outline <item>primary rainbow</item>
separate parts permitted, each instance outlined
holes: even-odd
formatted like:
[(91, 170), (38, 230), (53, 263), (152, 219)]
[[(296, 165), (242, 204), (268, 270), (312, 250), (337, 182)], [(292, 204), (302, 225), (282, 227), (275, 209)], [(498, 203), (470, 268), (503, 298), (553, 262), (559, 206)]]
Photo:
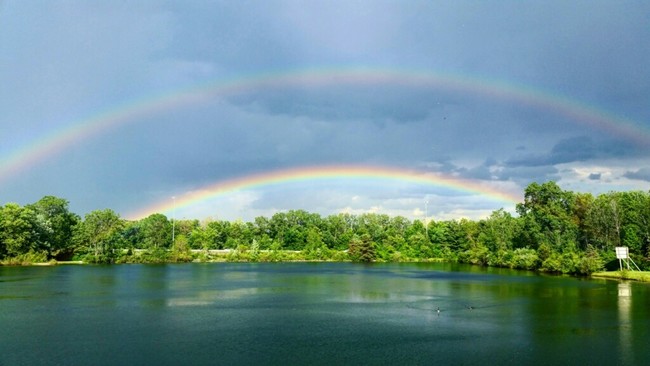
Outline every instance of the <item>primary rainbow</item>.
[(170, 198), (166, 198), (161, 202), (155, 203), (126, 215), (129, 219), (140, 219), (154, 213), (165, 213), (170, 214), (172, 210), (190, 206), (236, 192), (290, 183), (330, 180), (361, 181), (368, 180), (377, 180), (381, 182), (402, 182), (430, 187), (446, 188), (472, 195), (477, 195), (504, 203), (514, 204), (521, 201), (521, 197), (476, 181), (462, 179), (455, 177), (384, 166), (356, 165), (325, 165), (285, 169), (249, 175), (232, 179), (224, 180), (178, 197), (173, 202)]
[(70, 123), (56, 131), (10, 152), (0, 160), (0, 182), (19, 172), (67, 148), (77, 142), (123, 124), (134, 123), (166, 110), (211, 100), (215, 98), (256, 90), (270, 88), (302, 86), (312, 87), (342, 85), (372, 85), (383, 84), (435, 89), (472, 94), (519, 103), (569, 117), (572, 121), (622, 137), (633, 143), (644, 146), (650, 146), (650, 131), (634, 122), (589, 105), (570, 99), (566, 96), (526, 86), (500, 80), (455, 74), (392, 68), (364, 67), (330, 67), (293, 70), (284, 72), (268, 73), (218, 80), (141, 98), (117, 105), (89, 117)]

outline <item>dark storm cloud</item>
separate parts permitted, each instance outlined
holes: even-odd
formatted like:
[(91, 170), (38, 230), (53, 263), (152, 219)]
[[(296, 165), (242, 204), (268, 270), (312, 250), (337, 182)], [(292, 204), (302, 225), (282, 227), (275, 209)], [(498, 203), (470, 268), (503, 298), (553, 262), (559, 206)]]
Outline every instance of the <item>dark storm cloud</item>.
[(524, 187), (533, 182), (544, 182), (552, 180), (557, 181), (561, 179), (558, 169), (552, 166), (519, 166), (517, 167), (505, 167), (498, 175), (498, 180), (510, 180), (516, 182), (520, 187)]
[(552, 165), (575, 162), (582, 162), (599, 158), (619, 158), (639, 154), (638, 148), (630, 144), (618, 141), (607, 140), (603, 141), (596, 141), (590, 137), (586, 136), (579, 136), (561, 140), (546, 154), (532, 154), (509, 159), (505, 162), (507, 166), (515, 167), (520, 166), (541, 166)]
[(588, 179), (592, 180), (596, 180), (596, 181), (601, 179), (602, 174), (600, 173), (591, 173), (590, 175), (589, 173)]
[(361, 119), (367, 119), (380, 123), (389, 121), (402, 122), (419, 121), (425, 119), (432, 111), (437, 109), (440, 116), (444, 114), (443, 108), (448, 97), (435, 93), (392, 85), (360, 86), (350, 85), (348, 86), (301, 88), (279, 88), (270, 92), (260, 92), (229, 98), (235, 103), (251, 110), (289, 116), (303, 116), (315, 119), (336, 120), (347, 121)]
[(646, 181), (650, 182), (650, 168), (645, 167), (634, 171), (627, 171), (624, 175), (625, 178), (636, 180)]
[(493, 164), (493, 162), (487, 162), (472, 168), (466, 169), (461, 170), (463, 176), (474, 179), (483, 180), (489, 180), (498, 179), (498, 174), (493, 173), (490, 168)]

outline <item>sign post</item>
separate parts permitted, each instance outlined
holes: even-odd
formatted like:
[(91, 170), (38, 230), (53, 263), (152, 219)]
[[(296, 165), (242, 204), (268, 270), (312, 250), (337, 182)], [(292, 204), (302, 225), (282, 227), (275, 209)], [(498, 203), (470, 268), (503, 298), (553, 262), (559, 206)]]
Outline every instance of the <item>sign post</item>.
[(619, 264), (620, 270), (624, 270), (622, 264), (624, 261), (627, 267), (627, 270), (633, 270), (630, 266), (630, 261), (635, 266), (637, 270), (640, 270), (638, 266), (636, 264), (629, 256), (629, 251), (628, 247), (615, 247), (616, 255), (617, 259), (619, 260)]
[[(628, 247), (615, 247), (616, 255), (616, 257), (619, 261), (619, 267), (621, 271), (622, 269), (622, 260), (625, 260), (629, 258), (629, 252)], [(629, 263), (626, 262), (628, 271), (630, 269), (629, 267)]]

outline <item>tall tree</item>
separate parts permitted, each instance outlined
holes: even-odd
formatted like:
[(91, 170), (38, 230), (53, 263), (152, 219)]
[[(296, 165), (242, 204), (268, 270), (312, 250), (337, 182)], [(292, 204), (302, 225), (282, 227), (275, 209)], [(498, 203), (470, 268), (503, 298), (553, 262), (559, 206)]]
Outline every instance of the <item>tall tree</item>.
[(0, 239), (8, 256), (14, 256), (26, 253), (32, 250), (38, 250), (38, 226), (35, 212), (28, 207), (22, 207), (15, 203), (8, 203), (2, 209), (0, 217)]
[(481, 222), (481, 228), (479, 236), (479, 241), (483, 243), (493, 252), (505, 251), (513, 249), (513, 241), (517, 234), (517, 221), (511, 214), (500, 208), (499, 210), (493, 211), (489, 218)]
[(524, 203), (517, 204), (517, 211), (523, 221), (524, 229), (522, 233), (525, 237), (525, 242), (535, 249), (544, 244), (559, 252), (566, 247), (575, 246), (577, 239), (577, 223), (573, 216), (575, 197), (571, 191), (564, 191), (553, 181), (541, 184), (533, 183), (526, 188)]
[(71, 255), (74, 249), (72, 240), (73, 234), (73, 230), (79, 221), (79, 217), (75, 214), (70, 212), (68, 208), (69, 202), (64, 199), (52, 196), (45, 196), (37, 202), (28, 206), (36, 215), (37, 223), (40, 228), (38, 231), (41, 245), (47, 248), (51, 256), (55, 257), (59, 257)]
[(144, 248), (150, 249), (167, 248), (171, 247), (172, 235), (172, 225), (164, 214), (155, 213), (145, 218), (140, 221), (140, 229), (141, 243)]
[(351, 239), (349, 245), (348, 254), (352, 261), (359, 262), (371, 262), (375, 260), (376, 256), (375, 248), (375, 244), (369, 234), (363, 234), (359, 236), (357, 234)]
[(82, 222), (75, 227), (74, 236), (74, 241), (82, 248), (86, 248), (87, 253), (91, 254), (95, 262), (112, 262), (114, 257), (114, 249), (119, 246), (121, 230), (124, 228), (124, 223), (116, 213), (108, 208), (104, 210), (96, 210), (87, 214)]

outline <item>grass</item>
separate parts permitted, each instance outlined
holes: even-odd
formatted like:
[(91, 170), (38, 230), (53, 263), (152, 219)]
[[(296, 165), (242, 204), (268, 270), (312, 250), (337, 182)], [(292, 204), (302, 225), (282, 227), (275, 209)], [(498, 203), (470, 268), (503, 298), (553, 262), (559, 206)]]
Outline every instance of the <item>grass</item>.
[(625, 280), (632, 280), (644, 282), (650, 282), (650, 272), (644, 271), (630, 271), (625, 270), (621, 271), (595, 272), (590, 275), (595, 278), (603, 278)]

